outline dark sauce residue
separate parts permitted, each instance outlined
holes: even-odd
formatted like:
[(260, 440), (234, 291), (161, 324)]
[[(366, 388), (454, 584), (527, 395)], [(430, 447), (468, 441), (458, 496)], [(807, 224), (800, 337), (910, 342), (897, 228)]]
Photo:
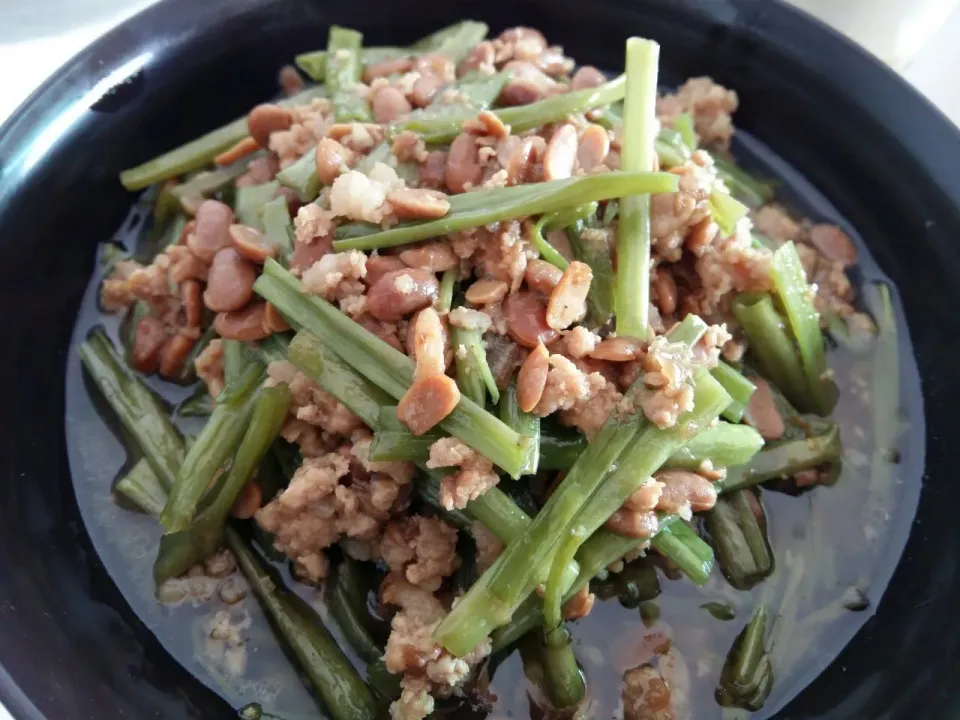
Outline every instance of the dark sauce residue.
[[(743, 710), (721, 710), (712, 696), (724, 657), (761, 599), (769, 604), (775, 619), (772, 657), (776, 675), (774, 690), (756, 718), (771, 717), (825, 668), (876, 610), (905, 544), (918, 501), (924, 454), (922, 398), (902, 308), (893, 292), (900, 347), (900, 433), (897, 447), (875, 449), (871, 437), (872, 355), (834, 347), (827, 358), (842, 392), (833, 417), (840, 425), (844, 447), (843, 473), (839, 483), (794, 497), (770, 491), (762, 493), (777, 569), (774, 575), (749, 592), (735, 591), (715, 572), (707, 587), (696, 589), (687, 579), (672, 580), (659, 571), (660, 595), (621, 605), (616, 598), (597, 604), (589, 616), (573, 625), (577, 654), (587, 678), (591, 710), (597, 718), (618, 716), (622, 671), (650, 658), (650, 645), (669, 637), (689, 676), (689, 704), (698, 720), (751, 716)], [(70, 464), (80, 510), (94, 546), (124, 598), (176, 659), (235, 708), (254, 701), (287, 720), (318, 716), (315, 703), (277, 643), (253, 597), (229, 607), (214, 595), (210, 602), (166, 607), (155, 600), (151, 568), (161, 530), (152, 518), (119, 508), (110, 491), (126, 460), (123, 445), (101, 414), (82, 378), (78, 357), (72, 352), (67, 371), (66, 427)], [(860, 261), (852, 279), (861, 290), (874, 283), (888, 283), (861, 241), (824, 197), (761, 143), (742, 132), (737, 135), (733, 153), (746, 168), (781, 181), (779, 199), (802, 216), (839, 224), (857, 240)], [(525, 681), (518, 652), (507, 658), (491, 658), (495, 717), (528, 718), (537, 691)], [(229, 648), (209, 638), (209, 621), (218, 610), (227, 611), (246, 637), (243, 674), (233, 674)], [(120, 319), (98, 313), (96, 277), (85, 295), (72, 341), (75, 347), (95, 325), (102, 325), (116, 341)], [(148, 224), (149, 207), (136, 206), (114, 241), (133, 251)], [(191, 390), (151, 378), (148, 382), (172, 406), (189, 396)], [(875, 451), (894, 464), (893, 483), (871, 481), (871, 462)], [(327, 619), (320, 591), (291, 581), (290, 585)], [(484, 716), (461, 708), (450, 713), (450, 717)]]

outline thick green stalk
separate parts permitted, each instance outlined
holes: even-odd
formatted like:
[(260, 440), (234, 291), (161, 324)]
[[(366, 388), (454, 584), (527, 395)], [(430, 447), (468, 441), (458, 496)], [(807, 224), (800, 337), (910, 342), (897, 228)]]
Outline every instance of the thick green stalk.
[(444, 272), (442, 276), (436, 306), (437, 313), (444, 314), (449, 312), (452, 307), (454, 289), (456, 285), (459, 273), (458, 269), (452, 269)]
[(281, 256), (287, 259), (294, 249), (292, 237), (293, 224), (286, 198), (281, 195), (262, 205), (261, 219), (265, 236), (280, 249)]
[(363, 68), (360, 55), (363, 37), (361, 33), (354, 30), (331, 25), (329, 32), (326, 62), (326, 82), (333, 104), (335, 119), (339, 122), (367, 122), (371, 120), (369, 103), (358, 95), (356, 86), (360, 83)]
[(567, 228), (567, 236), (576, 259), (590, 266), (593, 273), (593, 280), (590, 286), (588, 296), (588, 324), (595, 329), (606, 324), (614, 313), (616, 300), (616, 275), (613, 267), (612, 248), (608, 242), (609, 236), (606, 232), (586, 227), (585, 223), (581, 222)]
[(544, 688), (553, 707), (561, 710), (575, 707), (584, 699), (586, 691), (585, 681), (574, 654), (571, 635), (567, 628), (560, 626), (544, 633), (542, 659)]
[(728, 492), (757, 485), (770, 480), (790, 477), (799, 472), (824, 465), (838, 462), (842, 456), (842, 447), (838, 426), (832, 424), (823, 434), (796, 440), (785, 440), (766, 446), (748, 462), (738, 467), (730, 467), (726, 477), (718, 482), (718, 489)]
[(684, 143), (691, 152), (697, 150), (697, 141), (693, 117), (690, 112), (684, 112), (677, 116), (673, 124), (674, 128), (680, 135)]
[(116, 484), (115, 491), (128, 499), (144, 512), (154, 516), (159, 516), (167, 500), (167, 492), (160, 483), (154, 470), (146, 459), (141, 459)]
[[(650, 195), (632, 193), (623, 195), (620, 204), (620, 218), (617, 246), (616, 299), (616, 328), (619, 335), (646, 339), (648, 326), (650, 271)], [(654, 143), (657, 131), (656, 106), (659, 53), (659, 45), (653, 41), (632, 37), (626, 41), (626, 89), (621, 157), (621, 168), (627, 172), (648, 171), (654, 167)]]
[(669, 458), (665, 465), (671, 468), (683, 468), (698, 470), (707, 460), (715, 467), (730, 467), (743, 465), (751, 461), (764, 446), (764, 440), (754, 428), (744, 425), (721, 422), (714, 427), (703, 430)]
[(541, 259), (548, 262), (561, 270), (565, 270), (569, 266), (569, 262), (546, 240), (543, 234), (543, 229), (549, 217), (545, 215), (537, 222), (529, 226), (528, 238), (534, 245), (539, 253)]
[(662, 555), (674, 563), (697, 585), (702, 586), (708, 581), (715, 562), (713, 549), (686, 523), (677, 519), (672, 522), (664, 523), (651, 541), (651, 545)]
[(732, 236), (736, 231), (737, 223), (748, 214), (748, 208), (725, 192), (714, 188), (709, 200), (712, 217), (719, 227), (723, 237)]
[(454, 355), (458, 384), (462, 393), (480, 407), (485, 406), (488, 390), (494, 403), (499, 402), (499, 391), (487, 363), (485, 347), (481, 331), (476, 330), (452, 327), (450, 331), (452, 344), (456, 351)]
[(734, 368), (720, 360), (717, 366), (711, 371), (714, 378), (720, 382), (731, 397), (732, 401), (722, 416), (727, 420), (735, 423), (740, 422), (756, 386), (748, 380)]
[(628, 193), (637, 194), (677, 192), (677, 176), (669, 173), (649, 172), (613, 172), (500, 188), (483, 189), (450, 197), (450, 212), (440, 219), (401, 223), (387, 230), (371, 224), (358, 224), (337, 227), (334, 249), (339, 252), (352, 249), (372, 250), (399, 246), (438, 236), (502, 221), (557, 211), (566, 207), (619, 197)]
[(280, 186), (278, 181), (274, 180), (260, 185), (237, 187), (234, 203), (234, 213), (238, 222), (259, 230), (263, 230), (262, 211), (265, 204), (274, 199)]
[(281, 185), (294, 191), (301, 202), (308, 203), (316, 199), (320, 189), (320, 182), (316, 167), (316, 148), (312, 148), (296, 161), (279, 172), (276, 177), (276, 181)]
[(773, 572), (773, 558), (765, 535), (746, 495), (750, 490), (740, 490), (726, 494), (718, 500), (717, 505), (705, 515), (705, 524), (725, 578), (735, 588), (742, 591), (749, 590)]

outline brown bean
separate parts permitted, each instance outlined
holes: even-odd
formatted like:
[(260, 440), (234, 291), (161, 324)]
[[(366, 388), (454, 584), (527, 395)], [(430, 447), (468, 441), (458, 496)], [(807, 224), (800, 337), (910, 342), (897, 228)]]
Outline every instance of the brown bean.
[(442, 241), (427, 243), (417, 247), (402, 251), (399, 256), (403, 263), (412, 268), (418, 268), (428, 270), (432, 272), (444, 272), (459, 266), (460, 260), (449, 245)]
[(668, 268), (660, 267), (657, 271), (654, 286), (658, 307), (663, 315), (669, 315), (675, 312), (677, 305), (677, 286), (672, 274)]
[(389, 59), (374, 63), (367, 64), (364, 68), (362, 78), (364, 83), (368, 85), (376, 78), (385, 77), (396, 74), (403, 74), (409, 72), (413, 67), (413, 58), (409, 56), (404, 57)]
[(192, 219), (186, 223), (179, 237), (175, 243), (179, 245), (187, 245), (187, 239), (196, 229), (196, 219)]
[(632, 493), (623, 504), (624, 508), (635, 511), (647, 511), (655, 509), (659, 500), (662, 490), (662, 485), (658, 482), (654, 481), (652, 482), (648, 481), (643, 485)]
[(196, 225), (193, 233), (187, 237), (187, 245), (191, 252), (206, 263), (211, 263), (217, 252), (230, 244), (229, 227), (233, 221), (233, 213), (230, 207), (223, 203), (216, 200), (204, 200), (197, 208), (195, 217)]
[[(412, 316), (407, 324), (407, 331), (404, 343), (399, 349), (404, 352), (409, 356), (416, 359), (417, 331), (417, 322), (421, 314), (433, 310), (432, 308), (426, 308), (423, 310), (419, 311)], [(446, 317), (440, 317), (440, 323), (441, 337), (444, 356), (444, 371), (453, 362), (453, 357), (448, 324)]]
[(305, 83), (298, 71), (294, 66), (288, 64), (281, 67), (278, 73), (278, 83), (282, 90), (285, 96), (290, 97), (302, 91), (305, 87)]
[(420, 173), (419, 182), (421, 187), (439, 190), (443, 188), (445, 184), (445, 173), (447, 161), (447, 153), (440, 150), (428, 152), (426, 159), (420, 165)]
[(526, 181), (530, 173), (530, 167), (534, 160), (536, 144), (534, 138), (527, 138), (521, 139), (511, 136), (510, 140), (517, 139), (516, 143), (511, 142), (509, 150), (510, 154), (506, 162), (497, 156), (507, 173), (507, 186), (521, 184)]
[(521, 366), (517, 378), (517, 397), (518, 405), (523, 412), (532, 412), (542, 397), (546, 384), (549, 371), (549, 352), (543, 344), (539, 344), (527, 357)]
[(174, 379), (180, 376), (184, 363), (190, 354), (197, 341), (196, 334), (181, 331), (168, 340), (161, 351), (158, 370), (160, 375), (166, 378)]
[(262, 264), (269, 258), (275, 258), (279, 252), (279, 248), (257, 229), (241, 224), (232, 224), (229, 230), (232, 246), (243, 258), (258, 264)]
[(603, 164), (610, 149), (609, 136), (605, 128), (595, 124), (589, 124), (580, 134), (577, 155), (577, 162), (581, 170), (589, 172)]
[(275, 104), (266, 103), (255, 106), (248, 115), (247, 122), (250, 135), (261, 147), (268, 147), (271, 133), (290, 129), (294, 120), (292, 112), (288, 109)]
[(230, 148), (214, 157), (214, 163), (219, 166), (227, 166), (259, 150), (261, 146), (253, 137), (246, 137), (238, 142)]
[(495, 54), (495, 49), (491, 41), (485, 40), (475, 46), (461, 63), (457, 69), (457, 75), (461, 77), (469, 73), (479, 69), (490, 70), (494, 70)]
[(308, 269), (319, 260), (326, 255), (332, 253), (333, 249), (333, 241), (331, 237), (327, 236), (319, 236), (314, 238), (312, 242), (308, 243), (297, 240), (294, 244), (294, 251), (291, 257), (290, 264), (291, 269), (295, 270), (302, 273)]
[(410, 113), (413, 109), (411, 104), (400, 90), (391, 86), (385, 86), (376, 91), (371, 98), (371, 109), (375, 120), (379, 123), (388, 124)]
[(543, 34), (537, 29), (524, 26), (518, 26), (504, 30), (498, 38), (503, 45), (512, 46), (512, 56), (520, 58), (534, 58), (547, 48), (547, 43)]
[(396, 410), (398, 419), (415, 435), (422, 435), (437, 425), (453, 411), (460, 399), (460, 392), (456, 384), (450, 377), (441, 374), (423, 378), (414, 382), (400, 401)]
[(256, 279), (256, 269), (250, 262), (241, 257), (239, 253), (231, 247), (219, 251), (214, 258), (208, 277), (207, 287), (204, 293), (204, 303), (213, 312), (227, 312), (241, 309), (248, 303), (253, 295), (253, 285)]
[(575, 73), (571, 81), (571, 89), (575, 91), (601, 86), (606, 83), (606, 78), (604, 74), (594, 66), (582, 66)]
[(181, 256), (175, 259), (170, 269), (170, 278), (174, 283), (178, 284), (191, 279), (206, 281), (209, 270), (208, 264), (203, 261), (191, 252), (187, 251)]
[(544, 98), (545, 94), (541, 87), (533, 80), (525, 77), (520, 77), (511, 80), (505, 85), (500, 94), (497, 101), (500, 105), (507, 106), (520, 106), (534, 103)]
[(278, 309), (271, 303), (267, 302), (264, 315), (264, 331), (270, 334), (284, 332), (290, 329), (290, 326)]
[(785, 431), (784, 421), (778, 409), (771, 389), (766, 380), (757, 376), (747, 378), (756, 385), (756, 389), (749, 399), (745, 415), (748, 424), (752, 425), (766, 441), (776, 440), (782, 437)]
[(363, 279), (368, 287), (373, 286), (384, 275), (390, 272), (406, 269), (408, 266), (400, 257), (393, 255), (372, 255), (367, 259), (366, 266), (366, 273)]
[(431, 104), (439, 91), (448, 83), (441, 77), (431, 73), (422, 75), (416, 80), (413, 85), (408, 99), (411, 104), (418, 108), (424, 108)]
[(266, 306), (265, 302), (255, 300), (247, 305), (243, 309), (231, 312), (222, 312), (217, 314), (214, 321), (214, 328), (220, 336), (226, 339), (232, 339), (244, 341), (251, 341), (263, 339), (269, 335), (265, 327), (265, 320)]
[(666, 237), (672, 233), (678, 231), (688, 222), (696, 207), (696, 200), (692, 195), (680, 192), (655, 194), (651, 196), (651, 235), (656, 238)]
[(588, 264), (573, 260), (563, 272), (560, 281), (551, 293), (546, 313), (546, 323), (555, 330), (565, 329), (584, 316), (586, 312), (586, 299), (593, 279), (592, 270)]
[(634, 339), (625, 337), (608, 337), (601, 341), (589, 354), (592, 359), (604, 361), (617, 362), (629, 362), (637, 358), (642, 348)]
[(428, 307), (418, 312), (410, 324), (413, 329), (413, 356), (416, 362), (415, 379), (419, 379), (445, 373), (445, 354), (446, 334), (440, 317), (433, 308)]
[(559, 333), (548, 325), (546, 319), (546, 306), (538, 297), (531, 293), (521, 291), (509, 295), (503, 302), (502, 307), (510, 337), (519, 344), (528, 348), (535, 348), (539, 344), (547, 345), (559, 337)]
[(251, 479), (247, 481), (236, 498), (230, 509), (230, 515), (235, 518), (244, 520), (252, 518), (261, 507), (262, 499), (262, 490), (260, 486), (256, 481)]
[(562, 612), (562, 616), (565, 620), (570, 621), (581, 619), (590, 613), (595, 603), (595, 594), (591, 593), (588, 585), (584, 585), (580, 590), (563, 605)]
[(691, 471), (675, 469), (657, 471), (654, 477), (657, 481), (664, 484), (660, 497), (657, 504), (657, 509), (670, 514), (677, 514), (687, 506), (694, 512), (701, 512), (711, 509), (715, 506), (717, 498), (717, 491), (714, 485), (705, 478)]
[(474, 305), (484, 305), (501, 301), (507, 294), (509, 287), (507, 283), (499, 280), (491, 279), (487, 278), (476, 281), (465, 291), (465, 299), (470, 303)]
[(439, 191), (425, 188), (398, 188), (387, 193), (386, 200), (391, 204), (394, 214), (402, 220), (437, 219), (446, 215), (450, 209), (450, 205), (447, 195)]
[(550, 294), (559, 282), (562, 276), (562, 271), (557, 267), (546, 261), (538, 259), (529, 260), (526, 268), (524, 278), (528, 287), (532, 290), (548, 295)]
[(325, 137), (321, 139), (317, 145), (316, 154), (316, 167), (319, 180), (325, 185), (329, 186), (344, 172), (348, 170), (356, 161), (357, 155), (354, 151), (350, 150), (334, 139)]
[(616, 534), (628, 537), (641, 538), (652, 537), (657, 531), (659, 527), (656, 513), (651, 511), (638, 512), (620, 508), (605, 522), (605, 527)]
[(478, 114), (477, 119), (484, 127), (487, 134), (498, 139), (506, 138), (509, 134), (507, 126), (503, 122), (496, 114), (488, 110), (484, 110)]
[(845, 267), (854, 264), (857, 259), (857, 251), (849, 236), (836, 226), (829, 224), (815, 224), (810, 231), (810, 241), (817, 249), (821, 253), (830, 260), (841, 262)]
[(444, 177), (445, 182), (450, 191), (454, 193), (461, 193), (478, 184), (482, 177), (482, 169), (478, 160), (478, 150), (474, 136), (463, 132), (454, 139), (447, 155)]
[(571, 124), (564, 124), (554, 132), (548, 144), (543, 162), (543, 169), (545, 180), (563, 179), (571, 177), (578, 152), (578, 142), (576, 129)]
[(719, 228), (708, 216), (695, 225), (690, 229), (684, 242), (684, 247), (696, 256), (700, 256), (705, 248), (711, 244), (717, 236)]
[(163, 322), (156, 316), (149, 315), (140, 319), (134, 331), (134, 337), (131, 349), (130, 358), (132, 367), (139, 372), (146, 374), (151, 374), (157, 370), (161, 351), (167, 340), (167, 335)]
[(272, 153), (267, 155), (254, 158), (248, 163), (246, 172), (238, 178), (235, 183), (237, 187), (250, 187), (267, 183), (273, 180), (280, 170), (279, 161), (278, 157)]
[(439, 291), (439, 283), (435, 275), (429, 271), (416, 269), (406, 269), (386, 273), (370, 288), (367, 298), (367, 311), (377, 319), (389, 322), (395, 322), (405, 316), (432, 304)]
[(187, 327), (194, 328), (200, 327), (202, 321), (203, 307), (201, 286), (198, 280), (194, 279), (188, 279), (180, 283), (179, 288), (180, 298), (184, 311), (185, 319)]

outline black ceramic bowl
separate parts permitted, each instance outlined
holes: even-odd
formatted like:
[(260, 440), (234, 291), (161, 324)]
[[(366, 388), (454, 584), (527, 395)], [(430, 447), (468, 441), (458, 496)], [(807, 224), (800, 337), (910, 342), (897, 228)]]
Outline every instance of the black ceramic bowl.
[(926, 420), (926, 471), (921, 478), (922, 451), (901, 476), (914, 495), (922, 482), (919, 508), (904, 554), (878, 611), (845, 650), (780, 716), (792, 718), (959, 717), (960, 587), (960, 533), (952, 505), (960, 502), (956, 411), (960, 395), (954, 351), (960, 334), (960, 137), (948, 121), (887, 69), (817, 22), (773, 0), (535, 0), (440, 2), (257, 0), (168, 0), (117, 28), (74, 59), (27, 102), (0, 132), (0, 271), (2, 482), (0, 486), (0, 697), (17, 719), (231, 717), (231, 710), (164, 652), (148, 628), (134, 615), (100, 562), (80, 519), (68, 469), (64, 427), (64, 378), (72, 325), (93, 268), (95, 245), (115, 231), (133, 200), (117, 183), (117, 172), (238, 115), (273, 92), (277, 68), (295, 53), (321, 45), (331, 22), (360, 27), (371, 44), (401, 44), (462, 17), (484, 19), (496, 30), (519, 23), (537, 26), (579, 61), (609, 68), (621, 67), (623, 41), (629, 33), (653, 37), (662, 44), (665, 83), (705, 73), (740, 92), (737, 124), (772, 149), (833, 203), (826, 212), (847, 218), (899, 289), (919, 363)]

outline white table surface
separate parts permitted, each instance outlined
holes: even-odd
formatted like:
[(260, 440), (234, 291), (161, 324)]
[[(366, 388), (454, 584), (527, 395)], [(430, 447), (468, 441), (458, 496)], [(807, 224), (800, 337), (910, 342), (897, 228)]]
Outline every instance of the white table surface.
[[(960, 52), (960, 0), (789, 0), (845, 32), (898, 70), (959, 126), (960, 122), (960, 84), (955, 81), (954, 67)], [(158, 0), (37, 0), (21, 3), (14, 0), (0, 0), (0, 67), (6, 70), (0, 74), (0, 123), (4, 120), (51, 74), (71, 57), (110, 28)], [(6, 711), (0, 706), (0, 720), (12, 720)]]

